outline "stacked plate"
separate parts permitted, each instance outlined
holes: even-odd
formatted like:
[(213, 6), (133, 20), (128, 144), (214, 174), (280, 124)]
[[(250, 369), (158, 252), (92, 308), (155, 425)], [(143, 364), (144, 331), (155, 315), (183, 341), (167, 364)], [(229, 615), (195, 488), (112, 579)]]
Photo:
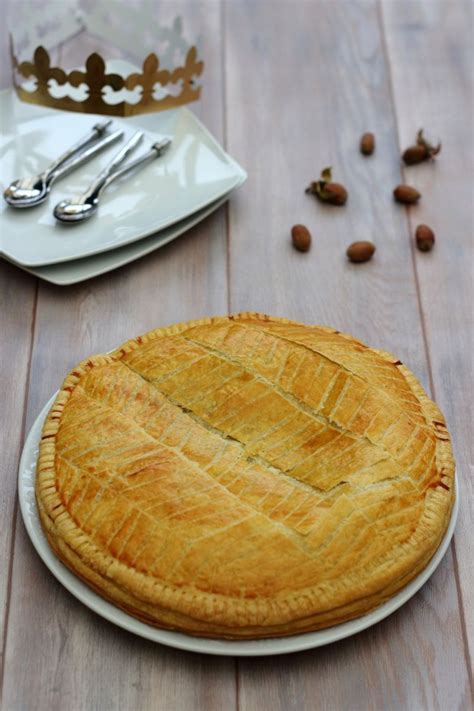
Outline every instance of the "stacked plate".
[[(231, 192), (245, 181), (246, 173), (226, 152), (189, 109), (185, 107), (165, 112), (113, 120), (113, 128), (121, 128), (125, 134), (123, 140), (56, 183), (47, 201), (39, 206), (22, 210), (11, 208), (1, 200), (0, 256), (45, 280), (60, 285), (72, 284), (110, 271), (149, 253), (174, 239), (209, 215), (227, 200)], [(20, 103), (11, 89), (0, 92), (1, 148), (0, 182), (2, 191), (16, 178), (39, 173), (59, 155), (90, 130), (100, 117), (89, 114), (65, 113)], [(164, 138), (172, 138), (172, 144), (163, 156), (147, 165), (144, 169), (121, 179), (109, 187), (102, 197), (97, 215), (83, 223), (65, 225), (57, 222), (52, 213), (55, 203), (83, 192), (119, 149), (137, 130), (145, 131), (142, 149)]]

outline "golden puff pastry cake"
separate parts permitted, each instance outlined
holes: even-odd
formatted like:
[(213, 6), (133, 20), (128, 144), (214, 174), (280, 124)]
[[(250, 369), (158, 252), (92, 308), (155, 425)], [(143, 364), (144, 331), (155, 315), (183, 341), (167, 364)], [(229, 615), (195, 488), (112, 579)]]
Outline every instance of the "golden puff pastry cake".
[(99, 355), (82, 362), (67, 377), (46, 420), (42, 434), (36, 490), (42, 525), (57, 557), (100, 594), (135, 617), (157, 626), (202, 636), (237, 639), (288, 635), (327, 627), (367, 613), (395, 594), (426, 566), (446, 532), (454, 497), (454, 466), (449, 436), (442, 414), (401, 361), (334, 330), (251, 313), (212, 318), (161, 328), (126, 343), (110, 355)]

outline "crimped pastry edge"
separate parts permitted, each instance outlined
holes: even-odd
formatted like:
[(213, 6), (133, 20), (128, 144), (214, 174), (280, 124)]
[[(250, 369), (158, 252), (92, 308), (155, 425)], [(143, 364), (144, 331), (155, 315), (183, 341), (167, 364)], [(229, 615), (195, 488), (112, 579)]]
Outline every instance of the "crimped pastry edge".
[[(44, 423), (39, 456), (36, 492), (42, 524), (53, 550), (64, 563), (101, 594), (131, 614), (157, 626), (205, 636), (235, 638), (280, 636), (327, 627), (358, 616), (380, 605), (409, 582), (424, 568), (436, 551), (448, 525), (453, 502), (454, 465), (449, 436), (444, 440), (436, 439), (436, 466), (445, 488), (428, 489), (425, 499), (425, 507), (412, 536), (394, 551), (379, 557), (377, 561), (390, 563), (375, 576), (363, 582), (347, 576), (344, 585), (325, 583), (285, 595), (256, 599), (232, 598), (187, 587), (177, 587), (142, 574), (101, 551), (76, 525), (62, 504), (55, 485), (55, 438), (63, 410), (75, 386), (90, 369), (121, 359), (127, 353), (161, 336), (178, 334), (190, 328), (242, 319), (308, 326), (303, 323), (253, 312), (245, 312), (231, 316), (210, 317), (159, 328), (128, 341), (108, 355), (96, 355), (81, 362), (66, 378)], [(433, 420), (445, 429), (445, 419), (436, 404), (429, 399), (415, 376), (391, 354), (377, 349), (371, 349), (388, 361), (397, 365), (419, 402), (428, 425), (434, 427)], [(317, 325), (318, 329), (337, 334), (353, 342), (362, 343), (350, 335)]]

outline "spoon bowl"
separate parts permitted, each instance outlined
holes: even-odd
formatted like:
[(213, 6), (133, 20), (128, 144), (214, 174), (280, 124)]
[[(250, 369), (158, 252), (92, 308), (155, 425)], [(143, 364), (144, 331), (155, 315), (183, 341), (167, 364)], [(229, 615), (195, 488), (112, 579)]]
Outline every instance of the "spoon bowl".
[(38, 205), (45, 201), (51, 189), (51, 184), (45, 180), (44, 173), (39, 175), (19, 179), (12, 182), (5, 190), (3, 194), (5, 200), (9, 205), (20, 208)]
[(77, 197), (69, 200), (64, 200), (58, 203), (54, 209), (54, 215), (56, 219), (62, 222), (75, 223), (88, 219), (94, 215), (98, 208), (98, 197), (92, 198), (89, 200), (81, 200), (81, 197)]

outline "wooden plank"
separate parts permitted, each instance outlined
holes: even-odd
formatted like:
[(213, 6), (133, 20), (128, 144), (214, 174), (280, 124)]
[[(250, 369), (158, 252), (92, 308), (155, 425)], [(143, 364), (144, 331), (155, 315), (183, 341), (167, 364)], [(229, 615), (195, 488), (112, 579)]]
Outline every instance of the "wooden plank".
[[(60, 586), (42, 564), (26, 537), (22, 522), (18, 519), (17, 526), (5, 668), (4, 704), (6, 709), (83, 709), (88, 711), (110, 709), (232, 709), (235, 705), (235, 666), (232, 659), (216, 659), (210, 664), (207, 657), (173, 651), (137, 638), (107, 623), (85, 608)], [(60, 288), (41, 283), (40, 287), (32, 363), (31, 387), (26, 421), (29, 427), (43, 404), (58, 387), (65, 374), (78, 361), (91, 353), (108, 350), (134, 335), (158, 326), (215, 312), (225, 312), (227, 304), (225, 212), (221, 211), (175, 242), (142, 260), (103, 277), (69, 288)], [(218, 138), (223, 137), (223, 101), (220, 66), (221, 57), (220, 12), (217, 3), (169, 3), (160, 8), (160, 21), (167, 15), (183, 14), (185, 33), (193, 38), (200, 31), (205, 37), (203, 52), (208, 64), (202, 102), (193, 107)], [(64, 62), (75, 52), (82, 56), (86, 45), (64, 48)]]
[(473, 6), (471, 2), (418, 2), (386, 3), (382, 8), (392, 75), (393, 90), (397, 106), (400, 144), (404, 147), (412, 143), (417, 129), (424, 126), (429, 134), (440, 137), (443, 143), (442, 151), (437, 162), (404, 169), (405, 181), (417, 186), (423, 196), (418, 208), (410, 213), (410, 230), (412, 235), (420, 222), (431, 225), (437, 236), (436, 247), (430, 254), (423, 254), (414, 249), (426, 338), (429, 347), (434, 395), (445, 413), (453, 436), (461, 489), (461, 509), (455, 537), (455, 548), (459, 587), (466, 627), (466, 644), (471, 644), (470, 659), (474, 657), (474, 568), (474, 543), (472, 533), (474, 524), (473, 441), (472, 427), (473, 415), (473, 269), (474, 265), (473, 244), (474, 225), (472, 207), (473, 185), (473, 63), (472, 46)]
[[(230, 310), (258, 310), (314, 323), (326, 323), (353, 333), (370, 344), (395, 352), (429, 387), (429, 378), (405, 213), (392, 199), (392, 189), (400, 180), (396, 124), (376, 4), (364, 2), (226, 3), (226, 65), (228, 150), (249, 170), (249, 180), (230, 208)], [(289, 658), (239, 662), (239, 696), (242, 709), (379, 709), (462, 708), (468, 698), (468, 682), (452, 557), (449, 552), (434, 577), (408, 605), (375, 628), (337, 645)], [(346, 208), (323, 207), (303, 193), (307, 183), (332, 163), (336, 179), (347, 185), (350, 195)], [(375, 241), (378, 251), (370, 264), (348, 265), (344, 255), (347, 245), (358, 238)], [(307, 255), (294, 252), (289, 243), (290, 226), (302, 222), (313, 232), (313, 247)], [(368, 160), (358, 154), (359, 136), (369, 129), (377, 135), (377, 153)]]
[[(32, 328), (36, 298), (36, 279), (20, 271), (4, 261), (0, 261), (0, 338), (2, 346), (0, 353), (0, 387), (1, 397), (0, 420), (0, 479), (2, 483), (2, 494), (0, 498), (0, 557), (2, 574), (0, 578), (0, 638), (3, 649), (5, 626), (8, 610), (8, 598), (14, 526), (17, 505), (16, 500), (18, 465), (24, 428), (24, 413), (31, 353)], [(0, 680), (3, 654), (0, 663)]]

